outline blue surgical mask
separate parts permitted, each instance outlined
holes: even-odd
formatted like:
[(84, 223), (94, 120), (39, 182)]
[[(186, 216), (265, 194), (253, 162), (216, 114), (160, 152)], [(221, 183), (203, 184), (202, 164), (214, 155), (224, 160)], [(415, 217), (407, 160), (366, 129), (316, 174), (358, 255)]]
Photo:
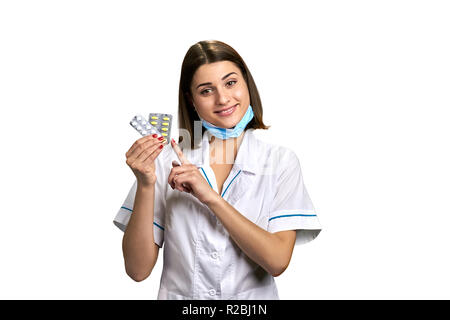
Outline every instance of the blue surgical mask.
[(234, 127), (229, 129), (227, 128), (221, 128), (214, 125), (200, 118), (202, 122), (203, 127), (205, 127), (211, 134), (220, 139), (224, 140), (226, 139), (239, 137), (244, 130), (248, 123), (253, 119), (254, 115), (253, 110), (250, 104), (247, 110), (243, 117), (238, 124)]

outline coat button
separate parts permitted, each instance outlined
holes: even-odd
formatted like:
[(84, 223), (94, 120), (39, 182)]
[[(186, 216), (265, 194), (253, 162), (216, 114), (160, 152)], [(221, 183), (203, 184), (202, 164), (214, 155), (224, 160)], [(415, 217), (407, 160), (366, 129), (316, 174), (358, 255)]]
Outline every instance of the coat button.
[(217, 292), (213, 289), (212, 289), (210, 290), (209, 291), (209, 295), (214, 296), (216, 293)]
[(213, 252), (211, 255), (213, 259), (217, 259), (218, 257), (218, 253), (217, 252)]

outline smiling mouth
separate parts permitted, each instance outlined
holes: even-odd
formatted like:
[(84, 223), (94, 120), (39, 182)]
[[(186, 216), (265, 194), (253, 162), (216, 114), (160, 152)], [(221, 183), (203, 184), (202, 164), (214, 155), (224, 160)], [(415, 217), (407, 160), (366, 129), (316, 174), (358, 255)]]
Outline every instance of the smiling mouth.
[(219, 115), (228, 115), (232, 113), (233, 113), (236, 108), (238, 104), (235, 105), (229, 108), (225, 109), (221, 111), (216, 111), (213, 113), (217, 113)]

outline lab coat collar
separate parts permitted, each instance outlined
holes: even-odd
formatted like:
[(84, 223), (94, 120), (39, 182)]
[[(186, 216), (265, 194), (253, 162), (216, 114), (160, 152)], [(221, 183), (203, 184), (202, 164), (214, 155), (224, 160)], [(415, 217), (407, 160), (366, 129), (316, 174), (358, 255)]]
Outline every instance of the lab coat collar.
[[(258, 153), (257, 151), (258, 143), (257, 139), (254, 135), (254, 129), (248, 129), (243, 132), (244, 136), (240, 145), (238, 151), (234, 164), (235, 167), (240, 170), (255, 174), (257, 173), (258, 169), (257, 165), (258, 163), (256, 158)], [(198, 163), (201, 154), (201, 161), (203, 165), (210, 166), (209, 157), (210, 150), (209, 146), (209, 142), (212, 136), (208, 131), (205, 131), (202, 140), (201, 145), (201, 149), (196, 152), (193, 156), (193, 161)]]

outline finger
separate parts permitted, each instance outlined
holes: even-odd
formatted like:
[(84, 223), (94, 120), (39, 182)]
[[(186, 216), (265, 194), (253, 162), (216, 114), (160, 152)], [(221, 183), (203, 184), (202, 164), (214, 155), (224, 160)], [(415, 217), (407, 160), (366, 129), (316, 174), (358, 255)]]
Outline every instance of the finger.
[(144, 162), (149, 156), (163, 145), (162, 142), (163, 141), (157, 141), (159, 142), (147, 146), (143, 152), (136, 158), (136, 161), (140, 162)]
[(155, 134), (151, 135), (148, 135), (137, 140), (134, 143), (127, 152), (126, 155), (127, 158), (131, 156), (137, 150), (144, 145), (145, 145), (152, 141), (160, 141), (165, 138), (161, 137), (159, 137)]
[(185, 172), (181, 174), (180, 174), (175, 177), (173, 181), (174, 183), (174, 189), (184, 192), (186, 192), (190, 193), (192, 190), (189, 185), (191, 180), (191, 175), (189, 172)]
[(152, 153), (156, 151), (162, 144), (162, 141), (158, 141), (156, 142), (147, 144), (144, 148), (143, 146), (143, 150), (135, 159), (134, 157), (129, 159), (129, 163), (130, 162), (133, 164), (139, 163), (143, 163), (148, 157), (152, 155)]
[(175, 166), (177, 167), (173, 167), (170, 172), (168, 178), (168, 182), (171, 187), (174, 188), (173, 180), (175, 176), (184, 172), (189, 169), (189, 168), (181, 166)]
[(190, 193), (190, 189), (189, 189), (182, 185), (175, 185), (174, 188), (174, 190), (179, 190), (177, 191), (183, 192)]
[[(180, 174), (183, 173), (195, 170), (198, 170), (196, 166), (189, 164), (184, 164), (186, 165), (181, 165), (173, 167), (170, 172), (168, 178), (168, 182), (171, 186), (173, 189), (173, 179), (175, 176)], [(174, 160), (172, 164), (177, 163)]]
[(143, 165), (146, 166), (151, 164), (158, 156), (162, 151), (164, 146), (165, 145), (161, 144), (155, 148), (157, 149), (155, 150), (143, 161)]
[(174, 160), (172, 162), (172, 166), (174, 167), (181, 166), (181, 164)]
[(190, 185), (192, 183), (192, 179), (193, 177), (191, 172), (184, 172), (183, 174), (177, 175), (175, 180), (174, 187), (175, 188), (178, 190), (183, 191), (188, 193), (192, 193), (193, 191)]
[(186, 192), (191, 193), (192, 193), (192, 188), (191, 190), (190, 186), (184, 184), (182, 185), (186, 190)]
[(171, 144), (180, 161), (182, 165), (184, 164), (188, 164), (190, 163), (185, 157), (183, 153), (178, 145), (172, 137), (171, 142)]
[(150, 139), (157, 137), (154, 135), (147, 135), (135, 141), (128, 151), (126, 152), (126, 156), (127, 158), (132, 154), (136, 147), (146, 142), (152, 140)]
[(145, 140), (141, 140), (141, 142), (136, 142), (136, 145), (132, 151), (130, 148), (130, 152), (127, 157), (128, 162), (134, 162), (146, 149), (162, 143), (162, 141), (157, 138), (150, 138)]

